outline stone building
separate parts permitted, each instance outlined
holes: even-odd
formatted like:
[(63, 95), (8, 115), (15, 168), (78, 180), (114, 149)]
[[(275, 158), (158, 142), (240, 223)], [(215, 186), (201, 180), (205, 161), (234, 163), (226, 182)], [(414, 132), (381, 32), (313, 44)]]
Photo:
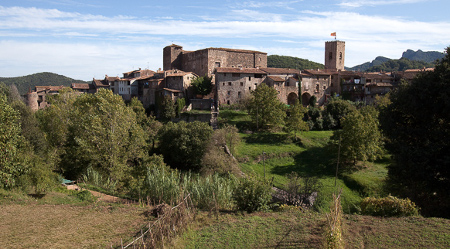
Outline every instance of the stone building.
[(296, 99), (299, 99), (299, 94), (300, 70), (287, 68), (260, 68), (268, 75), (264, 81), (267, 85), (276, 89), (278, 93), (278, 98), (282, 103), (291, 105), (294, 104)]
[(173, 45), (166, 46), (163, 50), (163, 71), (176, 69), (189, 72), (192, 72), (200, 76), (212, 76), (214, 73), (214, 69), (222, 67), (229, 68), (235, 67), (238, 68), (256, 68), (260, 67), (264, 68), (267, 67), (267, 53), (257, 51), (237, 49), (219, 48), (209, 48), (193, 51), (186, 51), (179, 45), (171, 44)]
[(49, 105), (46, 98), (51, 95), (54, 95), (59, 93), (59, 91), (67, 87), (61, 86), (35, 86), (35, 90), (34, 91), (30, 91), (25, 95), (25, 99), (28, 106), (34, 111), (45, 108)]
[(224, 67), (220, 67), (215, 69), (216, 88), (216, 98), (219, 105), (227, 104), (228, 105), (237, 103), (250, 95), (251, 91), (255, 90), (257, 86), (263, 82), (266, 77), (266, 72), (260, 69), (256, 68), (250, 68)]
[(300, 76), (301, 86), (301, 102), (304, 106), (308, 105), (311, 97), (315, 96), (318, 105), (323, 105), (332, 94), (333, 93), (331, 89), (332, 84), (332, 78), (336, 74), (333, 72), (329, 72), (325, 70), (303, 70)]
[(155, 72), (151, 70), (146, 69), (142, 70), (140, 67), (139, 70), (134, 70), (129, 72), (123, 73), (123, 78), (115, 77), (110, 77), (106, 76), (104, 81), (103, 81), (105, 85), (109, 85), (109, 89), (110, 89), (116, 94), (121, 95), (124, 100), (129, 101), (133, 97), (138, 97), (139, 93), (139, 86), (138, 81), (139, 79), (153, 76)]
[(341, 71), (345, 70), (345, 43), (344, 41), (340, 41), (334, 40), (336, 41), (327, 41), (325, 44), (325, 69), (332, 70)]

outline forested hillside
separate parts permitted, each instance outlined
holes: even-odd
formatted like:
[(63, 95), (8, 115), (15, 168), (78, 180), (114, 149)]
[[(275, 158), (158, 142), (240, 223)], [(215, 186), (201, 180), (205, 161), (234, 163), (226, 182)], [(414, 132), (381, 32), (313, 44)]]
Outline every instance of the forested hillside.
[(355, 66), (350, 68), (346, 67), (346, 70), (353, 71), (359, 71), (363, 72), (374, 66), (378, 66), (390, 60), (389, 58), (381, 56), (377, 56), (372, 62), (367, 62), (360, 65)]
[(302, 70), (307, 69), (323, 69), (324, 65), (322, 64), (307, 60), (308, 59), (303, 59), (295, 57), (287, 56), (273, 55), (269, 55), (267, 58), (267, 63), (268, 67), (279, 68), (290, 68)]
[(62, 85), (65, 86), (69, 86), (73, 83), (89, 83), (79, 80), (75, 80), (71, 78), (53, 73), (47, 72), (39, 73), (18, 77), (4, 78), (6, 77), (0, 77), (0, 82), (4, 82), (6, 85), (10, 85), (15, 84), (21, 95), (25, 94), (29, 89), (34, 90), (34, 86), (58, 86)]
[(386, 72), (395, 71), (403, 71), (409, 69), (417, 69), (434, 67), (434, 64), (420, 61), (414, 61), (404, 58), (402, 58), (398, 60), (390, 60), (383, 63), (377, 66), (374, 66), (366, 70), (368, 72), (377, 72), (382, 71)]

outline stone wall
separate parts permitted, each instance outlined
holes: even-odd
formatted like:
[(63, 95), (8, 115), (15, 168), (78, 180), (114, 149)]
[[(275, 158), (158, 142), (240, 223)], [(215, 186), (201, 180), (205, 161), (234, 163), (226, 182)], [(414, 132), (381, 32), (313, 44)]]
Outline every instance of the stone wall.
[(190, 99), (190, 103), (192, 104), (192, 109), (197, 110), (210, 110), (213, 103), (212, 99)]
[(244, 99), (250, 95), (251, 91), (255, 90), (257, 86), (263, 82), (265, 78), (264, 76), (260, 78), (256, 78), (255, 74), (243, 73), (236, 74), (230, 73), (216, 73), (216, 80), (217, 96), (219, 105), (228, 104), (226, 105), (235, 104)]

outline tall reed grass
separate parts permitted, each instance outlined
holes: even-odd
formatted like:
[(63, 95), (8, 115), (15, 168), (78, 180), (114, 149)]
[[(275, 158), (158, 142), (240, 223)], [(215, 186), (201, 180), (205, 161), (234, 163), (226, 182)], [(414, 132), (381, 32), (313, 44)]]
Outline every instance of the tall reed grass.
[(192, 201), (197, 208), (210, 210), (214, 208), (217, 209), (229, 209), (233, 207), (232, 195), (234, 190), (237, 185), (237, 179), (231, 175), (224, 177), (217, 174), (205, 177), (190, 172), (183, 174), (176, 170), (172, 170), (166, 167), (155, 167), (147, 170), (147, 174), (141, 192), (152, 204), (166, 203), (172, 205), (178, 201), (189, 193)]

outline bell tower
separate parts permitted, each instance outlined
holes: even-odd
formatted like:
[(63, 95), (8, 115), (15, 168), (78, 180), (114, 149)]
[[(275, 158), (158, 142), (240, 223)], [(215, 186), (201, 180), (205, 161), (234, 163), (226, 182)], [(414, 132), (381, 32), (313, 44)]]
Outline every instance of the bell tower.
[(337, 70), (341, 70), (344, 71), (345, 53), (345, 42), (336, 40), (334, 41), (327, 41), (325, 44), (325, 69)]

